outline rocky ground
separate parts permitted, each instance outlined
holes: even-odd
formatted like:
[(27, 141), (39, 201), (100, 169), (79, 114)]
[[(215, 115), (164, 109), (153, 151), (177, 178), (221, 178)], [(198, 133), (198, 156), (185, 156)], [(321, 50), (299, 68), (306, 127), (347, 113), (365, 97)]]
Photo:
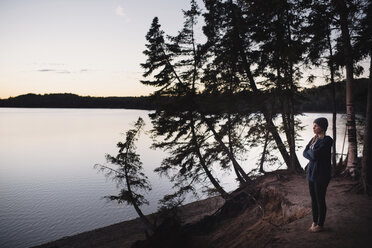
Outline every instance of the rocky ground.
[[(319, 233), (311, 233), (307, 231), (312, 222), (308, 186), (304, 175), (290, 174), (284, 171), (267, 174), (257, 179), (253, 185), (232, 193), (233, 198), (226, 202), (220, 198), (216, 197), (192, 203), (185, 206), (181, 209), (182, 226), (175, 226), (163, 229), (146, 242), (136, 242), (135, 247), (211, 247), (215, 248), (224, 247), (313, 247), (372, 247), (372, 197), (354, 193), (351, 189), (355, 187), (356, 182), (346, 178), (334, 178), (329, 185), (326, 198), (328, 210), (324, 231)], [(136, 241), (145, 239), (144, 228), (140, 220), (136, 219), (58, 240), (38, 247), (42, 248), (93, 247), (101, 248), (118, 247), (131, 247)]]

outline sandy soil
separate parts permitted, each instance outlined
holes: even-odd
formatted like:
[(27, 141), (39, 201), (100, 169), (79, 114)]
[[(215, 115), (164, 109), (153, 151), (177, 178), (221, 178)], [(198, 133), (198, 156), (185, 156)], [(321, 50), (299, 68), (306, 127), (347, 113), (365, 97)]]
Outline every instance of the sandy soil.
[[(295, 175), (282, 172), (280, 173), (266, 175), (258, 179), (255, 184), (258, 194), (255, 198), (249, 197), (250, 207), (233, 217), (224, 217), (219, 219), (213, 227), (192, 234), (193, 247), (275, 247), (372, 247), (372, 197), (353, 193), (349, 191), (356, 182), (346, 178), (336, 178), (331, 180), (326, 197), (328, 210), (324, 231), (319, 233), (311, 233), (307, 231), (312, 222), (308, 186), (304, 175)], [(134, 241), (145, 238), (142, 223), (137, 219), (55, 241), (38, 247), (42, 248), (63, 247), (130, 247)], [(225, 202), (221, 198), (216, 197), (189, 204), (182, 208), (182, 217), (185, 223), (195, 223), (204, 216), (213, 214)]]
[(372, 197), (349, 192), (357, 183), (347, 178), (334, 178), (329, 185), (326, 198), (328, 208), (324, 232), (312, 233), (307, 230), (312, 223), (311, 202), (308, 190), (308, 184), (304, 175), (293, 175), (284, 173), (277, 175), (270, 175), (262, 177), (257, 183), (260, 188), (260, 198), (257, 205), (247, 209), (238, 217), (225, 220), (212, 232), (200, 239), (204, 247), (212, 247), (216, 248), (223, 247), (309, 247), (372, 247)]
[[(139, 218), (132, 220), (123, 222), (106, 227), (86, 232), (72, 236), (63, 238), (52, 242), (34, 247), (41, 248), (115, 248), (129, 248), (136, 241), (145, 239), (145, 227)], [(204, 216), (213, 214), (217, 209), (223, 205), (224, 201), (221, 197), (213, 197), (211, 198), (191, 203), (181, 207), (180, 214), (183, 223), (191, 223), (199, 221)]]
[[(326, 198), (327, 202), (327, 214), (325, 226), (325, 231), (318, 233), (311, 233), (307, 231), (312, 221), (311, 213), (304, 217), (275, 230), (272, 234), (272, 239), (268, 247), (361, 247), (372, 247), (372, 198), (365, 195), (359, 195), (349, 192), (355, 182), (347, 179), (337, 178), (331, 181), (328, 189)], [(285, 185), (288, 199), (293, 202), (311, 208), (310, 201), (306, 187), (294, 187), (289, 183)], [(296, 186), (300, 182), (297, 178)], [(289, 193), (294, 191), (294, 194)]]

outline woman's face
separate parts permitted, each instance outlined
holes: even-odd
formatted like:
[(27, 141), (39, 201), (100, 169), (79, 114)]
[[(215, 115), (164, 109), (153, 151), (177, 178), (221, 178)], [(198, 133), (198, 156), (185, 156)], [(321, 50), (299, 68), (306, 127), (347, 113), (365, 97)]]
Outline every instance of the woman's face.
[(323, 133), (323, 129), (318, 125), (319, 124), (313, 123), (313, 130), (314, 134), (319, 135), (317, 134), (322, 134)]

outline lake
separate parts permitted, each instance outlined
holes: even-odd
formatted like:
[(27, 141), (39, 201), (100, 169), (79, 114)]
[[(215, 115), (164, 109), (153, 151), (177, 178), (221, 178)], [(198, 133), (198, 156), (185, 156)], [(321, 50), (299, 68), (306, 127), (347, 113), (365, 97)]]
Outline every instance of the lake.
[[(147, 130), (151, 130), (151, 123), (148, 115), (150, 111), (117, 109), (37, 109), (15, 108), (0, 108), (0, 248), (22, 248), (40, 244), (67, 236), (109, 225), (138, 217), (132, 207), (118, 204), (101, 199), (106, 195), (115, 194), (119, 191), (114, 184), (92, 167), (96, 164), (105, 164), (105, 154), (117, 155), (116, 143), (124, 138), (123, 134), (140, 115), (145, 121)], [(146, 196), (150, 202), (150, 206), (143, 206), (143, 212), (147, 214), (156, 211), (158, 200), (165, 194), (171, 192), (170, 184), (166, 178), (161, 178), (152, 170), (160, 165), (161, 161), (166, 155), (163, 151), (149, 149), (152, 141), (148, 135), (142, 133), (137, 145), (145, 171), (154, 189)], [(298, 141), (296, 145), (304, 147), (312, 135), (312, 121), (321, 115), (327, 117), (330, 123), (332, 119), (332, 114), (306, 114), (300, 117), (305, 129), (299, 133), (303, 139)], [(262, 148), (256, 148), (247, 155), (249, 159), (241, 162), (247, 172), (254, 167)], [(218, 172), (223, 187), (229, 191), (234, 189), (237, 185), (232, 174)], [(341, 149), (346, 121), (344, 115), (338, 115), (338, 133), (337, 150)], [(302, 156), (302, 147), (297, 150), (302, 167), (306, 166), (306, 161)], [(327, 133), (332, 134), (331, 126)]]

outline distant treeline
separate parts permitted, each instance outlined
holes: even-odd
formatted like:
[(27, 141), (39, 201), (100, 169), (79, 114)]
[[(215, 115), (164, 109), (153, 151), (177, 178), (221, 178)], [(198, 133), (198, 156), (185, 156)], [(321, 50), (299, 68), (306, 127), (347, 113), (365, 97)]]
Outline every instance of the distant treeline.
[[(311, 88), (305, 90), (300, 93), (304, 98), (299, 108), (300, 112), (332, 112), (332, 84), (327, 84), (327, 85)], [(354, 105), (356, 113), (365, 115), (366, 111), (367, 98), (368, 88), (369, 79), (365, 78), (354, 80), (353, 92), (354, 100)], [(345, 81), (341, 81), (336, 83), (336, 104), (337, 112), (346, 112), (346, 98), (345, 94), (346, 92), (345, 85), (346, 87)]]
[(101, 97), (79, 96), (74, 94), (66, 93), (61, 94), (46, 94), (42, 95), (36, 94), (30, 94), (22, 95), (15, 97), (11, 97), (7, 99), (0, 99), (0, 107), (11, 107), (34, 108), (114, 108), (137, 109), (154, 109), (152, 102), (149, 97)]
[[(132, 97), (100, 97), (80, 96), (68, 93), (62, 94), (46, 94), (42, 95), (36, 94), (28, 94), (15, 97), (11, 97), (7, 99), (0, 99), (0, 107), (44, 108), (111, 108), (138, 109), (153, 110), (163, 103), (171, 101), (169, 98), (163, 97), (159, 98), (150, 96)], [(300, 112), (332, 112), (332, 86), (329, 84), (326, 85), (302, 90), (298, 96), (298, 103), (297, 110)], [(359, 79), (355, 81), (354, 93), (355, 107), (357, 113), (365, 114), (368, 83), (368, 79)], [(252, 110), (258, 105), (254, 103), (260, 102), (269, 96), (256, 96), (251, 92), (245, 92), (234, 98), (238, 101), (248, 103), (249, 108)], [(338, 112), (345, 112), (345, 81), (336, 83), (336, 103)], [(224, 96), (210, 96), (204, 98), (207, 99), (205, 104), (209, 104), (212, 102), (224, 103)], [(201, 98), (199, 102), (204, 102)]]

